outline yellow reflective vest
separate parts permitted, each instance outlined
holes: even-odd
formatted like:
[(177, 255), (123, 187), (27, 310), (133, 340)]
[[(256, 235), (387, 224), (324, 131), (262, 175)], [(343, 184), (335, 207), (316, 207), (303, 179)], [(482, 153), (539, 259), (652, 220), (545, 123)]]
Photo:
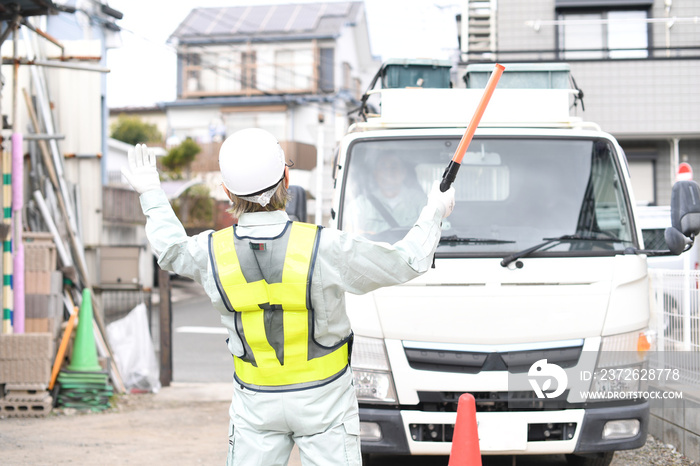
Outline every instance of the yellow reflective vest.
[(314, 315), (310, 300), (311, 280), (322, 227), (299, 222), (289, 222), (282, 233), (274, 238), (262, 238), (238, 237), (234, 226), (214, 232), (209, 237), (210, 260), (218, 289), (228, 310), (235, 313), (236, 330), (244, 346), (245, 354), (234, 358), (236, 381), (253, 390), (276, 391), (312, 388), (332, 381), (344, 372), (348, 364), (350, 336), (331, 348), (316, 343), (313, 335)]

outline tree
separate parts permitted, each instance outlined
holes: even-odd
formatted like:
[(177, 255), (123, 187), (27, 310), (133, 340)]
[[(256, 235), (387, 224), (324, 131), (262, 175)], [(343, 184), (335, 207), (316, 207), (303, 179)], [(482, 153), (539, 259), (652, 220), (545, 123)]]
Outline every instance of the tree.
[(173, 209), (185, 228), (196, 229), (201, 229), (212, 228), (214, 221), (214, 202), (207, 187), (202, 185), (197, 185), (188, 189), (178, 198), (172, 201)]
[(155, 124), (150, 124), (143, 121), (138, 116), (129, 116), (121, 113), (111, 128), (111, 137), (123, 142), (134, 145), (141, 143), (158, 142), (162, 142), (162, 136)]
[(200, 153), (202, 149), (195, 141), (190, 138), (187, 138), (179, 145), (169, 150), (167, 155), (161, 159), (161, 162), (165, 168), (174, 173), (178, 174), (195, 159), (196, 155)]

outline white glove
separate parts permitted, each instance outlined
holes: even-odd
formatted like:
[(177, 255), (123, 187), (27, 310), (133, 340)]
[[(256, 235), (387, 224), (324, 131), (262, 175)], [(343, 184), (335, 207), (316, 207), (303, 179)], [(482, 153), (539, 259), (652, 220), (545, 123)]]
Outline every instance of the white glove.
[(156, 168), (156, 157), (153, 149), (149, 149), (145, 144), (138, 144), (133, 149), (128, 150), (128, 157), (129, 169), (122, 168), (122, 173), (132, 187), (140, 194), (153, 190), (160, 189), (160, 180), (158, 172)]
[(452, 212), (455, 205), (455, 188), (452, 186), (444, 193), (440, 191), (440, 180), (434, 181), (434, 183), (428, 196), (427, 206), (432, 206), (442, 212), (442, 218), (447, 218)]

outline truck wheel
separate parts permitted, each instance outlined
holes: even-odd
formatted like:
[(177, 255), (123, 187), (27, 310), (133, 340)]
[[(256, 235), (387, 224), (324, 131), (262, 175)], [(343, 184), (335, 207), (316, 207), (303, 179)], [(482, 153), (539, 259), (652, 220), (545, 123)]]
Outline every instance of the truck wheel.
[(609, 466), (613, 459), (614, 452), (606, 452), (602, 453), (587, 455), (566, 455), (567, 464), (571, 466)]

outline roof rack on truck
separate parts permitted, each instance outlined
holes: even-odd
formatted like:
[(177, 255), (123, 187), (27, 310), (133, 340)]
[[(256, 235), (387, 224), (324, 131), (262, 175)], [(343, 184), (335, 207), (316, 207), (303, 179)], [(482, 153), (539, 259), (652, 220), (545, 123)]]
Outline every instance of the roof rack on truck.
[[(597, 124), (585, 122), (570, 113), (583, 93), (578, 89), (569, 87), (570, 73), (568, 64), (556, 63), (552, 64), (508, 64), (480, 123), (481, 127), (523, 126), (552, 128), (559, 127), (600, 129)], [(485, 64), (468, 65), (464, 80), (469, 88), (384, 87), (374, 90), (372, 85), (363, 98), (365, 109), (361, 114), (365, 121), (357, 123), (351, 127), (350, 132), (381, 128), (416, 127), (465, 127), (481, 98), (482, 92), (493, 66)], [(379, 99), (378, 112), (370, 112), (366, 105), (370, 96), (375, 96)], [(400, 72), (388, 61), (382, 68), (384, 75)], [(400, 82), (402, 78), (396, 77), (384, 81), (393, 83)]]
[(452, 88), (452, 83), (449, 75), (453, 64), (448, 60), (428, 59), (390, 59), (384, 62), (371, 81), (366, 92), (362, 95), (360, 106), (349, 113), (357, 112), (362, 120), (366, 120), (371, 110), (368, 101), (372, 91), (379, 82), (382, 89), (413, 88)]

